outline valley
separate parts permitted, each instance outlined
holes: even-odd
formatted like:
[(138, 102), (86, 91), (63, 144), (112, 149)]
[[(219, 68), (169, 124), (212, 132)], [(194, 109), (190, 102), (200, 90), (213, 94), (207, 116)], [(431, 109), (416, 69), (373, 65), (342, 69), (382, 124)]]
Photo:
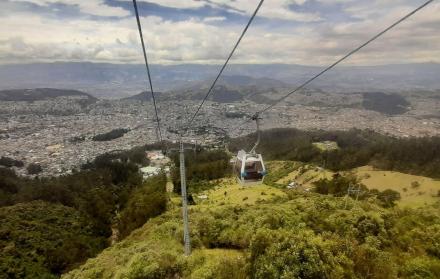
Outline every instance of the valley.
[[(143, 93), (119, 100), (99, 100), (83, 92), (52, 89), (29, 90), (0, 91), (0, 118), (4, 120), (0, 125), (0, 154), (5, 157), (25, 162), (26, 166), (30, 164), (40, 164), (43, 170), (40, 175), (62, 175), (75, 169), (99, 155), (112, 150), (126, 150), (145, 143), (156, 141), (155, 123), (151, 97), (148, 93)], [(307, 90), (289, 98), (287, 103), (266, 114), (262, 122), (262, 129), (283, 128), (295, 128), (303, 130), (349, 130), (354, 128), (369, 129), (383, 134), (401, 137), (439, 136), (440, 124), (438, 92), (413, 92), (401, 93), (397, 102), (393, 103), (394, 97), (385, 106), (389, 111), (382, 111), (384, 107), (374, 107), (375, 103), (370, 103), (368, 109), (363, 107), (364, 98), (371, 93), (331, 93), (318, 90)], [(219, 86), (217, 94), (223, 92), (226, 99), (208, 100), (194, 126), (183, 138), (188, 142), (197, 142), (203, 145), (221, 145), (226, 137), (235, 137), (254, 132), (256, 124), (241, 125), (250, 112), (262, 109), (274, 99), (284, 95), (283, 89), (256, 90), (242, 85)], [(196, 91), (162, 93), (158, 95), (159, 112), (163, 126), (164, 138), (171, 142), (178, 139), (178, 131), (197, 106), (201, 96)], [(107, 141), (94, 141), (94, 137), (120, 129), (128, 130), (123, 136)], [(25, 168), (17, 168), (16, 171), (22, 175), (27, 175)], [(408, 103), (403, 112), (401, 105), (402, 100)], [(240, 96), (240, 100), (229, 97), (234, 94)], [(381, 96), (394, 96), (381, 93)], [(32, 99), (25, 99), (32, 95)]]

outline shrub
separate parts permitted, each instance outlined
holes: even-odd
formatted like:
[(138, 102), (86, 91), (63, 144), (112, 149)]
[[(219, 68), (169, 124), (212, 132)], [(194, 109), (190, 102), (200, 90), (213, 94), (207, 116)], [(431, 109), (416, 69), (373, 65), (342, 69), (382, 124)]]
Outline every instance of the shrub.
[(38, 174), (42, 172), (42, 168), (41, 165), (34, 163), (30, 163), (32, 164), (29, 164), (27, 168), (26, 167), (28, 174), (33, 175), (34, 175)]
[(168, 199), (166, 193), (166, 176), (163, 174), (150, 178), (139, 188), (133, 191), (128, 199), (127, 205), (122, 211), (120, 215), (119, 225), (118, 225), (121, 236), (124, 237), (131, 233), (135, 229), (141, 226), (151, 218), (159, 215), (165, 211), (166, 209)]
[(395, 202), (401, 199), (401, 197), (400, 193), (394, 190), (388, 189), (381, 192), (377, 195), (377, 198), (381, 203), (384, 207), (391, 207), (395, 206)]
[(411, 183), (411, 187), (414, 189), (416, 189), (420, 187), (420, 183), (418, 181), (414, 181)]

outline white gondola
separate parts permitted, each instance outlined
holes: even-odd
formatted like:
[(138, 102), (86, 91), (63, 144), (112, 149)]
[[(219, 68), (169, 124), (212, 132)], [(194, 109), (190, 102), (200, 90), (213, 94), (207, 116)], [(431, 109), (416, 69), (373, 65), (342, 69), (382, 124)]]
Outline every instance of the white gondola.
[(248, 153), (241, 149), (238, 153), (235, 161), (234, 170), (240, 183), (245, 184), (258, 184), (263, 182), (264, 177), (267, 173), (262, 156), (261, 154), (256, 154), (256, 149), (260, 141), (259, 120), (261, 119), (257, 116), (253, 116), (253, 120), (255, 120), (257, 124), (257, 141), (251, 151)]
[(264, 176), (266, 175), (266, 171), (263, 160), (261, 154), (254, 154), (246, 153), (244, 150), (240, 150), (237, 156), (235, 166), (235, 170), (237, 174), (237, 177), (242, 184), (255, 183), (257, 184), (263, 182)]

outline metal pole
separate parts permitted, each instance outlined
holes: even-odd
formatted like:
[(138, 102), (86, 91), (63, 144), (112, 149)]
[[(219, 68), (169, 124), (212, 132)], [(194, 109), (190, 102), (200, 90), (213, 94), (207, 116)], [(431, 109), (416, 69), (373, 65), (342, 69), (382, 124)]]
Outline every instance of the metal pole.
[(361, 190), (360, 189), (360, 184), (358, 184), (357, 194), (356, 197), (356, 201), (358, 201), (359, 195)]
[(184, 228), (184, 247), (185, 255), (188, 256), (191, 254), (191, 248), (189, 231), (188, 218), (188, 209), (187, 198), (186, 177), (186, 173), (184, 153), (184, 149), (182, 139), (180, 142), (180, 167), (181, 185), (182, 205), (182, 209)]
[(347, 190), (347, 194), (345, 198), (345, 204), (344, 209), (345, 209), (347, 208), (348, 200), (351, 190), (351, 184), (350, 184)]

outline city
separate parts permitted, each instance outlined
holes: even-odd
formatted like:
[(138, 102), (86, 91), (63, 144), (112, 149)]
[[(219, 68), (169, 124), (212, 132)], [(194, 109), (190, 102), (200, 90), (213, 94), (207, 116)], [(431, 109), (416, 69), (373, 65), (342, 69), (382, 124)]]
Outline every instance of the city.
[[(98, 100), (85, 106), (78, 105), (86, 97), (65, 96), (31, 102), (21, 101), (4, 101), (0, 103), (0, 116), (3, 120), (0, 125), (0, 155), (22, 161), (27, 165), (32, 163), (41, 165), (42, 169), (40, 176), (62, 175), (69, 173), (83, 164), (93, 160), (96, 156), (112, 151), (125, 150), (157, 141), (154, 111), (151, 102), (142, 102), (134, 100)], [(262, 129), (283, 128), (295, 128), (303, 130), (323, 129), (328, 130), (368, 129), (397, 137), (417, 137), (438, 135), (440, 130), (440, 120), (436, 109), (440, 104), (440, 99), (410, 98), (412, 107), (406, 114), (388, 115), (354, 106), (353, 103), (359, 102), (359, 96), (344, 94), (347, 104), (340, 101), (341, 94), (327, 94), (324, 99), (327, 103), (314, 106), (315, 102), (304, 103), (304, 96), (292, 96), (288, 101), (265, 114), (262, 123)], [(241, 102), (223, 103), (208, 101), (193, 125), (183, 137), (184, 142), (206, 145), (222, 145), (225, 137), (237, 137), (255, 132), (255, 124), (251, 122), (242, 125), (253, 112), (263, 109), (266, 105), (247, 99)], [(165, 98), (158, 103), (164, 139), (172, 142), (179, 140), (179, 131), (199, 104), (198, 100), (189, 99), (178, 101)], [(129, 130), (123, 136), (107, 141), (94, 141), (94, 136), (122, 128)], [(21, 175), (27, 175), (26, 168), (16, 168), (16, 172)], [(318, 99), (319, 91), (312, 99)]]

